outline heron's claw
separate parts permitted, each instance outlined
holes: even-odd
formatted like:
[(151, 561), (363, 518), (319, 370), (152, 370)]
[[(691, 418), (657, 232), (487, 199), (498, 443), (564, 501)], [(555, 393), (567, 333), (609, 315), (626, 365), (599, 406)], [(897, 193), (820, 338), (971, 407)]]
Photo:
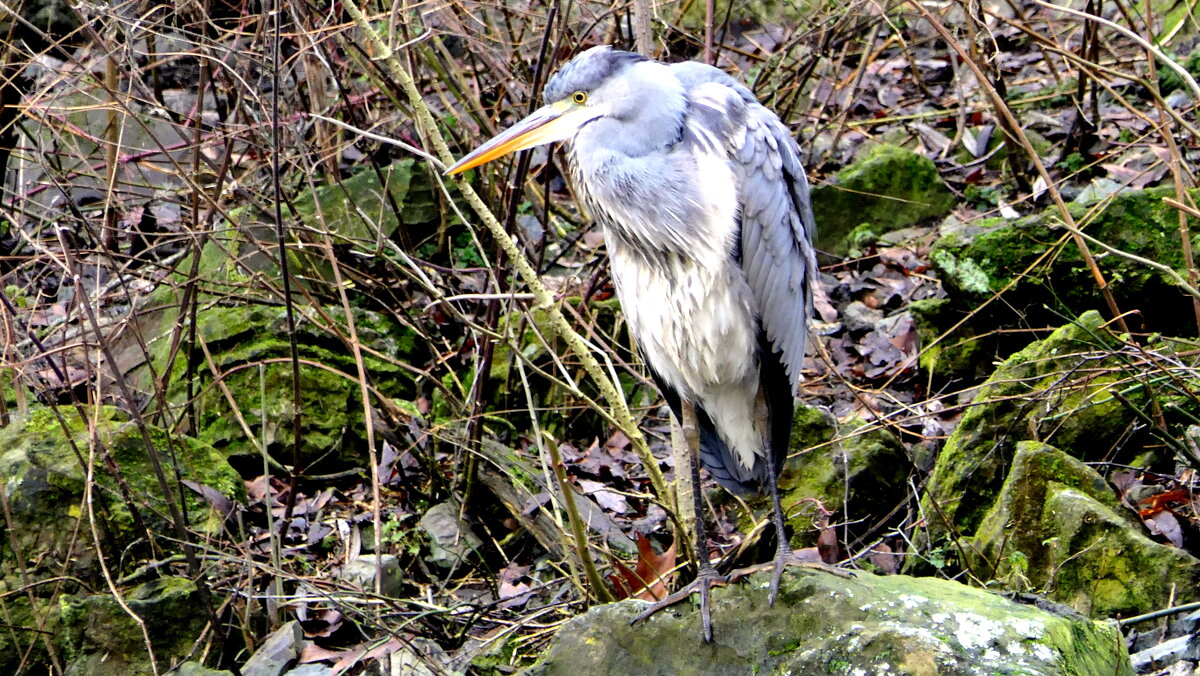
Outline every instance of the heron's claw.
[(772, 577), (769, 589), (769, 603), (772, 607), (777, 597), (784, 569), (791, 567), (799, 567), (820, 570), (835, 575), (844, 579), (850, 579), (855, 576), (852, 571), (821, 562), (805, 560), (798, 558), (790, 551), (779, 551), (772, 562), (743, 567), (732, 572), (726, 577), (726, 582), (736, 582), (754, 573), (764, 572), (769, 566), (772, 571)]
[(711, 621), (710, 598), (711, 587), (722, 586), (728, 582), (728, 578), (717, 573), (715, 569), (710, 566), (704, 566), (693, 581), (681, 589), (663, 599), (652, 604), (632, 620), (631, 624), (635, 624), (648, 618), (661, 610), (679, 603), (687, 599), (694, 593), (699, 592), (700, 596), (700, 609), (704, 641), (711, 644), (713, 635)]
[(773, 569), (769, 594), (769, 606), (773, 607), (777, 597), (782, 576), (784, 569), (791, 563), (797, 560), (786, 540), (781, 536), (779, 539), (780, 544), (773, 562)]

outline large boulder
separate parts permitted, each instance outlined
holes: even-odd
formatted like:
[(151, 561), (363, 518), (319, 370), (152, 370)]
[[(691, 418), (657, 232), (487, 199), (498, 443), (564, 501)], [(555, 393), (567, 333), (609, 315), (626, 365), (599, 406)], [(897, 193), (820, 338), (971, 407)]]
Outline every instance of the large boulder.
[[(181, 293), (167, 287), (154, 293), (153, 301), (139, 317), (139, 333), (149, 345), (148, 352), (128, 336), (116, 341), (113, 352), (128, 383), (139, 395), (150, 398), (164, 390), (157, 380), (166, 380), (167, 403), (181, 414), (190, 407), (198, 427), (188, 432), (236, 461), (260, 463), (259, 446), (262, 441), (281, 463), (292, 465), (294, 404), (290, 352), (285, 309), (274, 305), (203, 306), (197, 313), (197, 348), (191, 368), (196, 377), (188, 387), (188, 360), (170, 340), (179, 319)], [(300, 461), (306, 466), (321, 461), (336, 469), (363, 463), (363, 409), (355, 359), (342, 338), (349, 334), (342, 307), (307, 308), (296, 312), (296, 340), (299, 357), (301, 425)], [(373, 392), (400, 399), (414, 398), (412, 369), (406, 365), (424, 350), (415, 331), (382, 313), (353, 308), (356, 333), (363, 348), (363, 360)]]
[[(147, 433), (164, 466), (169, 494), (165, 495), (152, 466), (142, 434), (123, 412), (110, 406), (89, 410), (89, 420), (80, 420), (78, 409), (37, 407), (0, 430), (0, 469), (12, 515), (12, 532), (4, 536), (13, 539), (26, 559), (41, 561), (39, 570), (67, 572), (82, 579), (99, 581), (92, 541), (81, 506), (90, 473), (93, 482), (90, 498), (102, 544), (117, 552), (145, 534), (138, 527), (139, 519), (152, 534), (174, 534), (164, 518), (171, 513), (166, 502), (184, 500), (191, 530), (217, 535), (225, 517), (194, 490), (179, 491), (175, 476), (208, 488), (231, 501), (245, 500), (244, 482), (218, 451), (200, 441), (181, 435), (170, 435), (160, 427), (148, 426)], [(78, 520), (85, 519), (82, 534), (78, 529)]]
[(1148, 394), (1146, 388), (1129, 388), (1123, 370), (1128, 364), (1104, 343), (1103, 321), (1097, 312), (1089, 312), (1008, 358), (980, 388), (939, 455), (921, 503), (931, 538), (935, 540), (950, 532), (973, 533), (997, 497), (1020, 440), (1039, 439), (1078, 455), (1095, 448), (1107, 449), (1138, 413)]
[(1133, 511), (1121, 505), (1102, 477), (1092, 468), (1045, 443), (1020, 442), (1010, 471), (999, 497), (983, 519), (970, 551), (978, 552), (973, 566), (977, 574), (1000, 580), (1022, 592), (1026, 589), (1044, 590), (1048, 597), (1094, 617), (1131, 616), (1200, 598), (1200, 560), (1176, 547), (1151, 541)]
[[(4, 482), (11, 531), (2, 534), (9, 545), (0, 556), (0, 593), (6, 597), (4, 623), (22, 630), (0, 632), (0, 673), (15, 673), (24, 654), (34, 663), (46, 663), (49, 654), (82, 654), (88, 650), (71, 651), (63, 641), (69, 637), (80, 638), (70, 645), (83, 646), (85, 607), (114, 602), (111, 597), (89, 596), (90, 601), (77, 601), (68, 596), (82, 588), (105, 589), (97, 557), (101, 552), (107, 559), (113, 579), (130, 572), (118, 564), (135, 562), (148, 546), (143, 535), (174, 537), (175, 533), (167, 521), (167, 500), (183, 500), (190, 530), (214, 536), (220, 532), (225, 516), (212, 502), (245, 500), (244, 483), (222, 455), (207, 444), (151, 426), (146, 431), (164, 466), (169, 484), (165, 495), (148, 458), (144, 438), (134, 423), (116, 408), (85, 409), (90, 419), (81, 421), (77, 409), (63, 407), (56, 411), (38, 406), (0, 430), (0, 474)], [(178, 601), (179, 586), (132, 592), (130, 600), (146, 601), (148, 609), (169, 596)], [(206, 499), (190, 487), (181, 490), (176, 475), (209, 495)], [(187, 617), (194, 616), (195, 602), (175, 603), (189, 608)], [(103, 552), (93, 545), (93, 523)], [(176, 549), (168, 539), (158, 545), (172, 551)], [(175, 625), (176, 630), (186, 624), (181, 617)]]
[(767, 574), (757, 574), (748, 581), (713, 591), (713, 644), (703, 642), (697, 608), (685, 603), (659, 613), (640, 625), (629, 623), (646, 604), (635, 600), (600, 606), (562, 626), (542, 660), (525, 673), (534, 676), (565, 674), (744, 674), (748, 673), (841, 674), (869, 673), (965, 675), (986, 674), (1133, 674), (1126, 649), (1115, 626), (1018, 604), (992, 593), (944, 580), (859, 573), (847, 580), (822, 571), (810, 570), (786, 574), (775, 606), (767, 604)]

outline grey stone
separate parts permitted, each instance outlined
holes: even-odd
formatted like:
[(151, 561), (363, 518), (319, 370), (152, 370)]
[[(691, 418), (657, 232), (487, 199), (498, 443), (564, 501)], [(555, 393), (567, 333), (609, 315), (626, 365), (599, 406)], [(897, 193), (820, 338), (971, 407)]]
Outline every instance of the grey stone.
[(422, 517), (419, 525), (429, 535), (431, 543), (429, 556), (425, 558), (432, 563), (448, 568), (460, 563), (463, 559), (483, 543), (470, 529), (469, 524), (460, 518), (458, 505), (452, 502), (444, 502), (430, 508)]
[(1183, 660), (1195, 660), (1200, 659), (1200, 641), (1196, 635), (1178, 637), (1165, 641), (1145, 650), (1132, 654), (1131, 659), (1134, 668), (1140, 673), (1151, 669), (1165, 667)]
[[(339, 579), (368, 592), (375, 592), (376, 560), (374, 554), (357, 556), (345, 564), (339, 574)], [(382, 595), (390, 597), (398, 597), (401, 591), (403, 578), (398, 559), (395, 555), (385, 554), (380, 557), (380, 568), (382, 573), (380, 591)]]
[(1124, 643), (1115, 626), (1019, 604), (989, 592), (945, 580), (859, 573), (849, 580), (821, 571), (788, 571), (774, 606), (767, 605), (767, 573), (713, 591), (713, 643), (704, 643), (697, 611), (686, 602), (660, 612), (637, 626), (629, 623), (646, 605), (636, 600), (598, 606), (561, 627), (542, 661), (525, 672), (530, 675), (579, 674), (933, 674), (946, 675), (1041, 674), (1100, 674), (1124, 676), (1133, 674)]
[(860, 301), (853, 301), (845, 307), (842, 313), (842, 323), (849, 332), (864, 332), (872, 330), (883, 318), (883, 312), (877, 309), (871, 308)]
[(1200, 610), (1196, 610), (1179, 616), (1170, 622), (1168, 629), (1168, 635), (1176, 636), (1195, 632), (1200, 624)]
[(280, 676), (288, 666), (298, 658), (302, 647), (303, 631), (299, 622), (293, 620), (283, 625), (267, 638), (241, 669), (242, 676)]

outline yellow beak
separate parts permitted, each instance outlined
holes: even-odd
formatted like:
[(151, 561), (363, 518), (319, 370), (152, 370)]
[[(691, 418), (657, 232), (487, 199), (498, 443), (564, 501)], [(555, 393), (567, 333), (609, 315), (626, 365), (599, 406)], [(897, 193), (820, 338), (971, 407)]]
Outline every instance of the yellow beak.
[(570, 139), (583, 125), (600, 115), (597, 111), (577, 105), (567, 98), (540, 108), (508, 129), (485, 143), (461, 159), (446, 170), (445, 175), (453, 175), (481, 165), (517, 151), (548, 143)]

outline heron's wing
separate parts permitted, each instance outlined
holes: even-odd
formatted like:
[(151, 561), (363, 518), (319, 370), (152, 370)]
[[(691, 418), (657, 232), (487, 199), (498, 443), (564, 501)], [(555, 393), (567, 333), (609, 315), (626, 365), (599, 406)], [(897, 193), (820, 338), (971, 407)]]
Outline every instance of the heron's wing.
[(747, 106), (746, 132), (734, 150), (735, 173), (740, 176), (742, 265), (758, 306), (761, 324), (770, 346), (778, 350), (794, 395), (798, 385), (808, 332), (807, 323), (812, 304), (811, 292), (816, 269), (815, 255), (812, 243), (815, 230), (807, 180), (800, 161), (798, 147), (786, 128), (773, 113), (756, 102)]
[(693, 63), (679, 77), (688, 87), (687, 132), (705, 152), (725, 152), (739, 185), (740, 219), (738, 254), (752, 292), (764, 337), (764, 349), (778, 353), (778, 360), (786, 372), (791, 393), (796, 394), (807, 338), (807, 319), (812, 304), (811, 289), (816, 267), (812, 241), (814, 226), (808, 185), (800, 160), (798, 148), (785, 126), (747, 91), (719, 70)]
[[(737, 185), (739, 205), (734, 252), (744, 272), (759, 322), (760, 385), (768, 410), (772, 464), (777, 475), (787, 457), (793, 409), (807, 338), (807, 319), (810, 311), (812, 281), (816, 267), (812, 244), (813, 220), (807, 184), (795, 142), (776, 116), (758, 103), (750, 92), (719, 70), (694, 63), (676, 65), (677, 75), (688, 91), (688, 110), (685, 116), (684, 143), (696, 153), (717, 154), (727, 161)], [(707, 448), (702, 442), (702, 457), (711, 474), (729, 474), (732, 482), (745, 489), (757, 482), (772, 480), (764, 463), (745, 473), (722, 442)]]

